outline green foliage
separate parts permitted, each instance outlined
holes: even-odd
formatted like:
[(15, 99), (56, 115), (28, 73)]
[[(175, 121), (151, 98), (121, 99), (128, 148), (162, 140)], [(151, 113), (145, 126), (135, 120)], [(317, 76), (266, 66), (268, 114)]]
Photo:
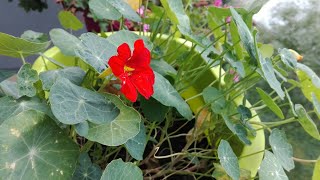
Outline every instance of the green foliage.
[(0, 176), (6, 179), (19, 179), (23, 178), (38, 179), (70, 179), (75, 168), (79, 150), (76, 144), (70, 140), (56, 124), (53, 120), (49, 118), (42, 113), (30, 110), (21, 113), (3, 122), (0, 127), (0, 148), (1, 152), (0, 165)]
[(86, 153), (81, 153), (79, 157), (78, 164), (72, 178), (74, 180), (91, 180), (100, 179), (102, 175), (102, 171), (100, 167), (97, 165), (92, 163), (90, 158), (88, 154)]
[(118, 160), (114, 160), (110, 163), (108, 165), (102, 175), (101, 180), (110, 180), (112, 179), (125, 180), (129, 179), (142, 180), (143, 178), (142, 172), (137, 166), (132, 163), (128, 162), (126, 163), (121, 160), (122, 159), (116, 159)]
[(24, 57), (25, 57), (42, 52), (46, 50), (50, 44), (50, 41), (40, 43), (28, 41), (24, 39), (15, 37), (4, 33), (0, 32), (0, 43), (1, 41), (0, 48), (0, 55), (8, 56), (17, 58)]
[(125, 146), (127, 150), (130, 154), (131, 156), (137, 160), (143, 160), (143, 156), (146, 144), (147, 144), (146, 129), (143, 123), (144, 122), (140, 122), (140, 130), (138, 134), (134, 137), (128, 140), (125, 144)]
[(30, 30), (28, 30), (24, 32), (21, 36), (21, 38), (26, 40), (29, 41), (39, 43), (43, 43), (48, 41), (48, 35), (47, 35), (43, 33), (37, 32)]
[(230, 145), (227, 141), (223, 140), (221, 140), (221, 141), (218, 148), (218, 156), (220, 160), (220, 163), (225, 170), (228, 175), (234, 179), (239, 179), (240, 177), (240, 170), (238, 161), (237, 157), (234, 153)]
[(265, 151), (265, 155), (260, 167), (259, 172), (259, 179), (262, 180), (288, 180), (288, 178), (281, 166), (281, 164), (276, 157), (275, 155), (268, 151)]
[(10, 77), (14, 75), (15, 73), (15, 71), (7, 70), (0, 70), (0, 83)]
[(312, 179), (312, 180), (316, 180), (320, 178), (320, 159), (318, 159), (315, 165), (313, 174)]
[(66, 29), (75, 30), (75, 31), (79, 30), (83, 28), (83, 24), (81, 22), (74, 14), (69, 11), (60, 11), (58, 14), (58, 18), (62, 27)]
[(299, 123), (300, 123), (306, 132), (310, 135), (316, 139), (320, 140), (320, 135), (316, 125), (309, 115), (307, 113), (303, 106), (299, 104), (296, 104), (295, 106), (295, 110), (297, 114)]
[(25, 96), (31, 97), (35, 96), (37, 92), (37, 90), (35, 86), (35, 84), (39, 79), (38, 72), (32, 69), (31, 68), (31, 64), (24, 64), (20, 69), (18, 72), (17, 77), (17, 83), (19, 95), (22, 96), (27, 95)]
[(75, 124), (87, 121), (98, 124), (110, 122), (114, 120), (119, 114), (119, 110), (108, 98), (108, 97), (96, 92), (91, 91), (85, 88), (80, 87), (72, 83), (66, 78), (61, 77), (57, 79), (55, 84), (51, 87), (49, 99), (51, 104), (51, 108), (53, 113), (57, 118), (61, 122), (65, 124)]
[(211, 104), (211, 108), (212, 112), (217, 113), (215, 114), (220, 114), (224, 113), (224, 112), (226, 108), (226, 101), (223, 95), (223, 92), (222, 92), (217, 89), (213, 87), (209, 87), (205, 89), (204, 89), (203, 93), (203, 97), (204, 97), (206, 103), (210, 103)]
[(256, 88), (262, 100), (270, 110), (272, 110), (279, 118), (284, 119), (284, 116), (282, 111), (279, 107), (269, 95), (260, 88)]

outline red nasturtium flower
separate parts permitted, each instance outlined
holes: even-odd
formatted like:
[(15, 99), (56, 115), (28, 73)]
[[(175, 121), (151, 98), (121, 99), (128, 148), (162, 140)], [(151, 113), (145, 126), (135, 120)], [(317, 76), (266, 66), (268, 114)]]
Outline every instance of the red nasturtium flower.
[(140, 39), (135, 41), (134, 45), (134, 49), (132, 55), (130, 48), (127, 43), (124, 43), (117, 48), (118, 55), (113, 56), (109, 59), (108, 63), (114, 75), (121, 80), (121, 88), (120, 90), (130, 101), (135, 102), (137, 99), (138, 94), (137, 91), (148, 100), (153, 94), (153, 85), (155, 80), (155, 76), (153, 71), (150, 66), (150, 60), (151, 58), (150, 51), (145, 47), (142, 39)]

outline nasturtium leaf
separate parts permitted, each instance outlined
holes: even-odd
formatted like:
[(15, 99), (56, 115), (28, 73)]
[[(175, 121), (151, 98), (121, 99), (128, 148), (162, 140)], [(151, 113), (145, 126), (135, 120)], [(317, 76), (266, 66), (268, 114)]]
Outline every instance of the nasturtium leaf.
[(233, 151), (230, 145), (227, 141), (223, 140), (222, 139), (218, 147), (218, 156), (220, 160), (220, 163), (225, 170), (226, 172), (232, 179), (237, 180), (240, 178), (240, 170), (238, 161), (237, 157)]
[[(203, 48), (201, 45), (197, 45), (194, 50), (199, 53), (204, 61), (212, 67), (216, 66), (221, 62), (219, 61), (214, 61), (218, 59), (215, 58), (218, 57), (220, 53), (218, 51), (213, 45), (212, 47), (212, 42), (208, 39), (207, 38), (203, 38), (201, 42), (202, 42), (203, 46)], [(213, 54), (213, 58), (212, 56)]]
[(313, 173), (312, 180), (319, 180), (320, 178), (320, 158), (318, 158), (317, 163), (316, 161)]
[(98, 180), (100, 179), (102, 175), (102, 171), (100, 167), (97, 165), (92, 163), (90, 158), (88, 154), (86, 153), (81, 153), (79, 157), (78, 165), (77, 166), (72, 178), (74, 180)]
[(8, 56), (12, 57), (21, 58), (21, 56), (25, 57), (42, 52), (46, 50), (50, 44), (50, 41), (39, 43), (28, 41), (24, 39), (16, 37), (0, 32), (0, 43), (1, 41), (0, 48), (0, 55)]
[(10, 96), (16, 99), (20, 98), (21, 97), (18, 92), (17, 83), (13, 81), (7, 80), (0, 82), (0, 96)]
[(75, 127), (76, 132), (81, 136), (85, 137), (86, 136), (87, 136), (89, 129), (89, 125), (87, 121), (85, 121), (74, 125)]
[(121, 14), (115, 7), (111, 6), (111, 5), (108, 0), (90, 0), (88, 3), (90, 9), (94, 16), (99, 19), (104, 20), (102, 19), (109, 20), (117, 20), (121, 18)]
[(121, 30), (109, 36), (107, 39), (109, 42), (110, 43), (116, 47), (119, 47), (121, 44), (126, 43), (128, 44), (131, 49), (132, 52), (134, 48), (134, 42), (139, 39), (143, 39), (145, 47), (151, 51), (153, 46), (153, 44), (148, 38), (144, 36), (140, 36), (137, 34), (131, 31), (123, 30)]
[(272, 45), (270, 44), (261, 44), (263, 45), (259, 46), (259, 49), (263, 58), (271, 58), (274, 53), (274, 49)]
[(63, 11), (65, 10), (58, 12), (58, 18), (63, 28), (68, 29), (75, 30), (75, 31), (79, 30), (83, 28), (83, 24), (81, 22), (74, 14), (69, 11)]
[(32, 68), (31, 64), (24, 64), (20, 69), (18, 72), (17, 77), (17, 83), (19, 95), (23, 96), (24, 95), (31, 97), (35, 96), (37, 91), (36, 87), (34, 85), (39, 79), (39, 77), (37, 71), (32, 69)]
[(136, 22), (141, 22), (141, 18), (140, 17), (136, 12), (137, 9), (132, 9), (129, 4), (128, 4), (123, 0), (107, 0), (109, 4), (115, 8), (118, 12), (120, 12), (123, 17), (129, 20)]
[(238, 113), (240, 114), (240, 118), (241, 122), (246, 128), (250, 130), (251, 134), (254, 136), (256, 136), (256, 131), (251, 125), (249, 121), (251, 117), (252, 119), (252, 114), (249, 108), (246, 107), (242, 105), (239, 105), (237, 108)]
[[(212, 174), (212, 178), (213, 177), (218, 180), (231, 180), (231, 177), (229, 176), (228, 175), (221, 165), (217, 163), (213, 163), (215, 168)], [(250, 171), (244, 169), (240, 169), (240, 180), (247, 180), (251, 179), (251, 175)]]
[(157, 72), (154, 72), (155, 74), (154, 93), (152, 97), (164, 105), (167, 106), (175, 107), (180, 114), (185, 118), (189, 120), (191, 120), (193, 116), (191, 110), (189, 106), (183, 99), (173, 86), (170, 83), (170, 82)]
[(269, 109), (276, 114), (279, 118), (284, 119), (284, 116), (282, 111), (279, 107), (269, 95), (264, 91), (260, 88), (257, 87), (256, 89), (260, 96), (262, 100)]
[(297, 69), (301, 70), (302, 71), (308, 75), (308, 76), (311, 80), (313, 84), (316, 88), (320, 88), (320, 79), (316, 73), (309, 67), (303, 64), (299, 63), (297, 63)]
[(280, 130), (276, 128), (274, 129), (273, 129), (270, 136), (269, 137), (269, 142), (273, 152), (275, 156), (278, 160), (279, 162), (285, 170), (289, 171), (293, 169), (295, 165), (294, 166), (293, 155), (293, 150), (291, 144), (288, 143), (285, 133), (283, 130)]
[(240, 37), (241, 40), (246, 50), (249, 54), (251, 58), (252, 58), (256, 61), (258, 59), (255, 46), (254, 39), (249, 29), (241, 17), (234, 8), (230, 8), (230, 9), (233, 19), (235, 22), (237, 26)]
[(213, 87), (208, 87), (203, 90), (203, 96), (206, 103), (211, 103), (211, 108), (214, 113), (219, 114), (223, 113), (226, 107), (226, 101), (223, 95), (223, 92)]
[(11, 97), (4, 97), (0, 98), (0, 124), (7, 119), (29, 110), (32, 110), (40, 112), (46, 114), (53, 119), (54, 119), (54, 117), (48, 106), (45, 101), (43, 101), (40, 99), (36, 97), (28, 98), (30, 97), (22, 97), (19, 99), (15, 99)]
[(39, 43), (47, 42), (49, 39), (48, 40), (48, 35), (43, 33), (37, 32), (30, 30), (28, 30), (24, 32), (21, 36), (21, 38), (26, 40), (29, 41)]
[(267, 151), (265, 151), (265, 155), (263, 160), (260, 166), (259, 173), (259, 179), (262, 180), (288, 180), (288, 178), (280, 164), (278, 160), (271, 152)]
[(229, 130), (237, 136), (244, 144), (249, 145), (251, 144), (251, 141), (248, 139), (247, 134), (246, 128), (241, 124), (237, 124), (233, 123), (227, 115), (222, 115), (222, 117), (225, 123)]
[(152, 60), (150, 64), (150, 65), (153, 70), (157, 72), (163, 76), (170, 75), (176, 75), (177, 73), (177, 71), (170, 65), (165, 61), (163, 60)]
[(312, 93), (312, 101), (315, 111), (319, 118), (320, 118), (320, 101), (319, 101), (314, 93)]
[(79, 85), (81, 85), (83, 79), (86, 73), (80, 68), (78, 67), (67, 67), (63, 69), (44, 71), (46, 72), (41, 72), (39, 76), (41, 81), (42, 81), (42, 85), (44, 90), (50, 90), (50, 89), (55, 82), (58, 77), (63, 77), (69, 80), (74, 84)]
[(10, 77), (12, 76), (17, 72), (10, 70), (0, 70), (0, 83)]
[(63, 54), (69, 56), (76, 56), (75, 49), (81, 49), (81, 41), (76, 37), (64, 30), (63, 29), (55, 28), (56, 29), (52, 29), (49, 33), (51, 39), (54, 45), (58, 47)]
[(80, 37), (82, 43), (81, 43), (80, 47), (76, 48), (75, 52), (78, 57), (79, 57), (89, 65), (91, 66), (99, 73), (104, 72), (102, 71), (106, 69), (108, 60), (110, 59), (110, 57), (117, 54), (117, 47), (110, 43), (107, 39), (98, 36), (98, 35), (89, 32), (89, 33), (82, 34)]
[(303, 106), (299, 104), (296, 104), (295, 106), (295, 110), (298, 116), (298, 120), (299, 122), (307, 133), (313, 137), (319, 140), (320, 140), (320, 135), (316, 125), (311, 118), (307, 113)]
[(117, 117), (119, 113), (119, 109), (104, 95), (73, 84), (69, 80), (65, 78), (59, 77), (56, 82), (51, 88), (49, 99), (51, 104), (51, 108), (53, 113), (59, 121), (65, 124), (77, 124), (86, 121), (99, 124), (102, 123), (106, 123), (112, 121)]
[(141, 98), (140, 101), (140, 106), (145, 117), (148, 121), (153, 122), (162, 122), (165, 118), (165, 116), (169, 110), (169, 107), (165, 106), (158, 101), (153, 98), (151, 98), (147, 100), (145, 98)]
[(174, 25), (176, 25), (181, 33), (182, 34), (194, 42), (195, 42), (200, 45), (202, 44), (201, 39), (200, 37), (193, 34), (190, 23), (190, 20), (187, 14), (185, 13), (183, 5), (182, 0), (173, 0), (175, 1), (169, 0), (160, 0), (162, 5), (166, 11), (166, 15), (167, 15)]
[(130, 179), (135, 180), (143, 180), (143, 176), (142, 172), (139, 168), (139, 167), (134, 164), (130, 162), (123, 162), (122, 159), (116, 159), (118, 160), (114, 160), (109, 163), (103, 173), (101, 180), (126, 180)]
[(54, 121), (43, 114), (35, 111), (29, 110), (12, 117), (1, 124), (0, 129), (0, 177), (10, 180), (19, 179), (43, 179), (54, 180), (58, 179), (65, 180), (71, 179), (73, 171), (74, 172), (79, 152), (77, 145), (58, 127)]
[(300, 81), (300, 87), (305, 97), (311, 102), (312, 102), (312, 98), (311, 94), (314, 93), (317, 98), (320, 99), (320, 87), (316, 87), (313, 83), (311, 79), (307, 73), (301, 70), (297, 70), (296, 72), (298, 77)]
[(141, 116), (136, 110), (131, 107), (126, 106), (117, 96), (109, 94), (104, 95), (119, 108), (120, 114), (112, 121), (107, 123), (97, 124), (89, 123), (89, 130), (88, 134), (86, 138), (92, 141), (98, 142), (104, 145), (111, 146), (116, 146), (121, 145), (125, 143), (130, 139), (134, 137), (139, 133), (140, 129)]
[(263, 73), (263, 75), (265, 79), (271, 88), (274, 89), (280, 98), (283, 99), (285, 95), (283, 90), (282, 90), (280, 82), (277, 79), (275, 75), (275, 72), (270, 59), (268, 58), (263, 58), (259, 56), (259, 62), (261, 66), (261, 69)]
[(288, 49), (284, 48), (283, 49), (279, 49), (279, 53), (281, 58), (281, 61), (288, 67), (292, 68), (292, 69), (296, 68), (297, 64), (297, 61), (295, 57), (292, 52), (291, 53)]
[(142, 121), (140, 123), (140, 130), (138, 134), (134, 137), (128, 140), (125, 144), (125, 146), (127, 150), (132, 157), (137, 160), (141, 160), (143, 159), (143, 155), (145, 148), (145, 147), (147, 143), (146, 130), (144, 125)]

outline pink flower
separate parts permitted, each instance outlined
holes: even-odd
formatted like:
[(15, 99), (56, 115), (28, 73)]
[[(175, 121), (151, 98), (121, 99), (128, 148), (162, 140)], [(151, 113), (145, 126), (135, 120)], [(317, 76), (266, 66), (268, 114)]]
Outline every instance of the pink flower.
[(221, 7), (222, 5), (222, 0), (215, 0), (214, 2), (214, 6), (217, 7)]
[(150, 25), (148, 24), (144, 24), (143, 26), (143, 30), (144, 32), (148, 32), (150, 28)]

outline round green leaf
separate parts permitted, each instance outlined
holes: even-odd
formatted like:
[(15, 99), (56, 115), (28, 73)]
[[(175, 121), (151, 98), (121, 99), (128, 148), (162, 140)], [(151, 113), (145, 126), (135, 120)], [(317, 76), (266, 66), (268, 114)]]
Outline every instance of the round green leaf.
[(273, 129), (271, 134), (269, 138), (269, 142), (275, 156), (278, 160), (282, 167), (288, 171), (292, 170), (295, 167), (293, 159), (293, 150), (291, 144), (288, 143), (286, 136), (284, 131), (277, 129)]
[(148, 121), (153, 122), (161, 122), (164, 120), (167, 113), (169, 109), (169, 107), (163, 105), (159, 102), (153, 98), (151, 98), (147, 100), (144, 98), (140, 98), (140, 106), (145, 117)]
[(73, 175), (73, 180), (96, 180), (100, 179), (102, 175), (102, 171), (100, 167), (98, 165), (94, 164), (92, 164), (91, 160), (87, 153), (81, 153), (79, 157), (79, 162), (77, 167)]
[(257, 87), (256, 89), (260, 96), (262, 100), (269, 109), (276, 114), (279, 118), (284, 119), (284, 116), (282, 111), (279, 107), (269, 95), (264, 91), (260, 88)]
[(69, 29), (77, 31), (83, 28), (83, 24), (81, 22), (74, 14), (69, 11), (63, 11), (65, 10), (58, 12), (58, 18), (60, 22), (60, 23), (65, 29)]
[(213, 87), (208, 87), (203, 90), (203, 97), (206, 103), (211, 103), (211, 108), (214, 113), (218, 114), (222, 114), (226, 108), (226, 101), (223, 95), (223, 92)]
[(7, 180), (24, 179), (46, 179), (51, 180), (62, 179), (69, 180), (72, 176), (75, 167), (79, 152), (77, 145), (70, 139), (64, 133), (55, 123), (55, 122), (43, 114), (31, 110), (24, 112), (5, 121), (0, 127), (0, 177), (1, 177)]
[(65, 124), (77, 124), (83, 122), (87, 120), (94, 123), (104, 123), (109, 122), (113, 120), (117, 117), (119, 113), (119, 109), (105, 96), (99, 93), (78, 86), (71, 83), (68, 79), (60, 77), (56, 81), (56, 82), (51, 88), (49, 99), (50, 100), (52, 112), (59, 121)]
[(141, 22), (141, 18), (140, 17), (136, 12), (136, 10), (133, 10), (125, 1), (121, 0), (107, 0), (110, 5), (112, 6), (116, 9), (121, 13), (123, 17), (129, 20), (136, 22)]
[(299, 122), (307, 133), (313, 137), (319, 140), (320, 140), (320, 135), (316, 125), (303, 107), (302, 105), (298, 104), (295, 105), (295, 110), (298, 116), (298, 120)]
[[(297, 70), (296, 73), (300, 81), (301, 89), (305, 97), (310, 101), (312, 101), (311, 93), (314, 93), (318, 100), (319, 98), (320, 100), (320, 86), (316, 86), (319, 85), (320, 81), (318, 80), (319, 78), (311, 69), (306, 66), (303, 66), (298, 64), (301, 69), (301, 70)], [(302, 70), (303, 68), (305, 70)]]
[(37, 91), (36, 87), (34, 85), (39, 79), (39, 77), (37, 71), (32, 69), (32, 68), (31, 64), (24, 64), (20, 69), (18, 72), (17, 77), (17, 82), (19, 95), (23, 96), (24, 95), (31, 97), (35, 96)]
[(30, 30), (28, 30), (24, 32), (21, 36), (21, 38), (26, 40), (29, 41), (39, 43), (47, 42), (48, 40), (48, 35), (47, 35), (43, 33), (37, 32)]
[(110, 146), (117, 146), (123, 144), (138, 134), (140, 130), (140, 125), (141, 117), (139, 113), (133, 108), (126, 106), (116, 95), (106, 94), (106, 97), (112, 101), (120, 111), (120, 114), (112, 121), (107, 123), (97, 124), (89, 123), (89, 128), (88, 135), (85, 137), (92, 141), (98, 142), (105, 145)]
[(183, 99), (173, 86), (170, 83), (170, 82), (158, 73), (154, 71), (155, 76), (154, 91), (154, 93), (152, 97), (164, 105), (167, 106), (175, 107), (180, 114), (184, 117), (189, 120), (193, 118), (192, 112), (189, 106)]
[(54, 45), (58, 47), (64, 55), (72, 56), (76, 56), (75, 49), (80, 48), (81, 50), (81, 41), (76, 37), (62, 29), (61, 29), (55, 28), (57, 29), (52, 29), (49, 33), (51, 39)]
[(80, 36), (80, 37), (82, 44), (75, 50), (75, 54), (88, 64), (93, 67), (96, 71), (100, 73), (104, 71), (106, 69), (109, 58), (117, 53), (117, 47), (110, 43), (107, 39), (100, 37), (97, 35), (93, 33), (85, 33)]
[(139, 39), (143, 39), (145, 45), (147, 49), (152, 50), (153, 45), (148, 38), (144, 36), (140, 36), (135, 33), (134, 33), (130, 31), (125, 30), (121, 30), (111, 35), (107, 38), (108, 41), (116, 47), (117, 47), (124, 43), (127, 43), (133, 52), (134, 46), (134, 42)]
[(103, 173), (101, 180), (130, 180), (128, 179), (137, 180), (143, 180), (143, 178), (142, 171), (137, 166), (130, 162), (123, 162), (122, 159), (118, 159), (110, 162)]
[(223, 140), (222, 139), (218, 147), (218, 156), (220, 160), (220, 163), (225, 170), (228, 175), (233, 179), (238, 180), (240, 177), (240, 170), (238, 161), (237, 157), (233, 151), (230, 145), (227, 141)]
[(88, 4), (91, 11), (94, 15), (96, 17), (99, 19), (117, 20), (121, 18), (121, 14), (115, 7), (111, 6), (111, 5), (108, 0), (90, 0)]
[(147, 141), (146, 132), (145, 126), (144, 125), (142, 121), (140, 124), (140, 130), (138, 134), (134, 137), (128, 140), (125, 144), (125, 146), (127, 150), (130, 154), (131, 156), (137, 160), (141, 160), (143, 159), (143, 155)]
[(276, 157), (270, 152), (269, 151), (265, 151), (265, 156), (260, 166), (259, 173), (259, 180), (288, 180), (288, 178)]
[(79, 85), (81, 85), (83, 79), (86, 73), (80, 68), (78, 67), (67, 67), (67, 68), (55, 70), (52, 70), (41, 72), (39, 76), (42, 83), (43, 90), (50, 90), (50, 89), (55, 82), (58, 77), (63, 77), (69, 80), (74, 84)]
[(39, 98), (35, 97), (30, 98), (26, 97), (23, 97), (17, 100), (11, 97), (4, 97), (0, 98), (0, 124), (7, 119), (29, 110), (34, 110), (46, 114), (52, 118), (54, 118), (53, 114), (51, 113), (50, 109), (46, 103), (46, 102), (40, 100)]
[(24, 39), (16, 37), (0, 32), (0, 55), (2, 55), (19, 58), (22, 56), (25, 57), (45, 51), (48, 47), (50, 45), (50, 41), (39, 43), (28, 41)]

